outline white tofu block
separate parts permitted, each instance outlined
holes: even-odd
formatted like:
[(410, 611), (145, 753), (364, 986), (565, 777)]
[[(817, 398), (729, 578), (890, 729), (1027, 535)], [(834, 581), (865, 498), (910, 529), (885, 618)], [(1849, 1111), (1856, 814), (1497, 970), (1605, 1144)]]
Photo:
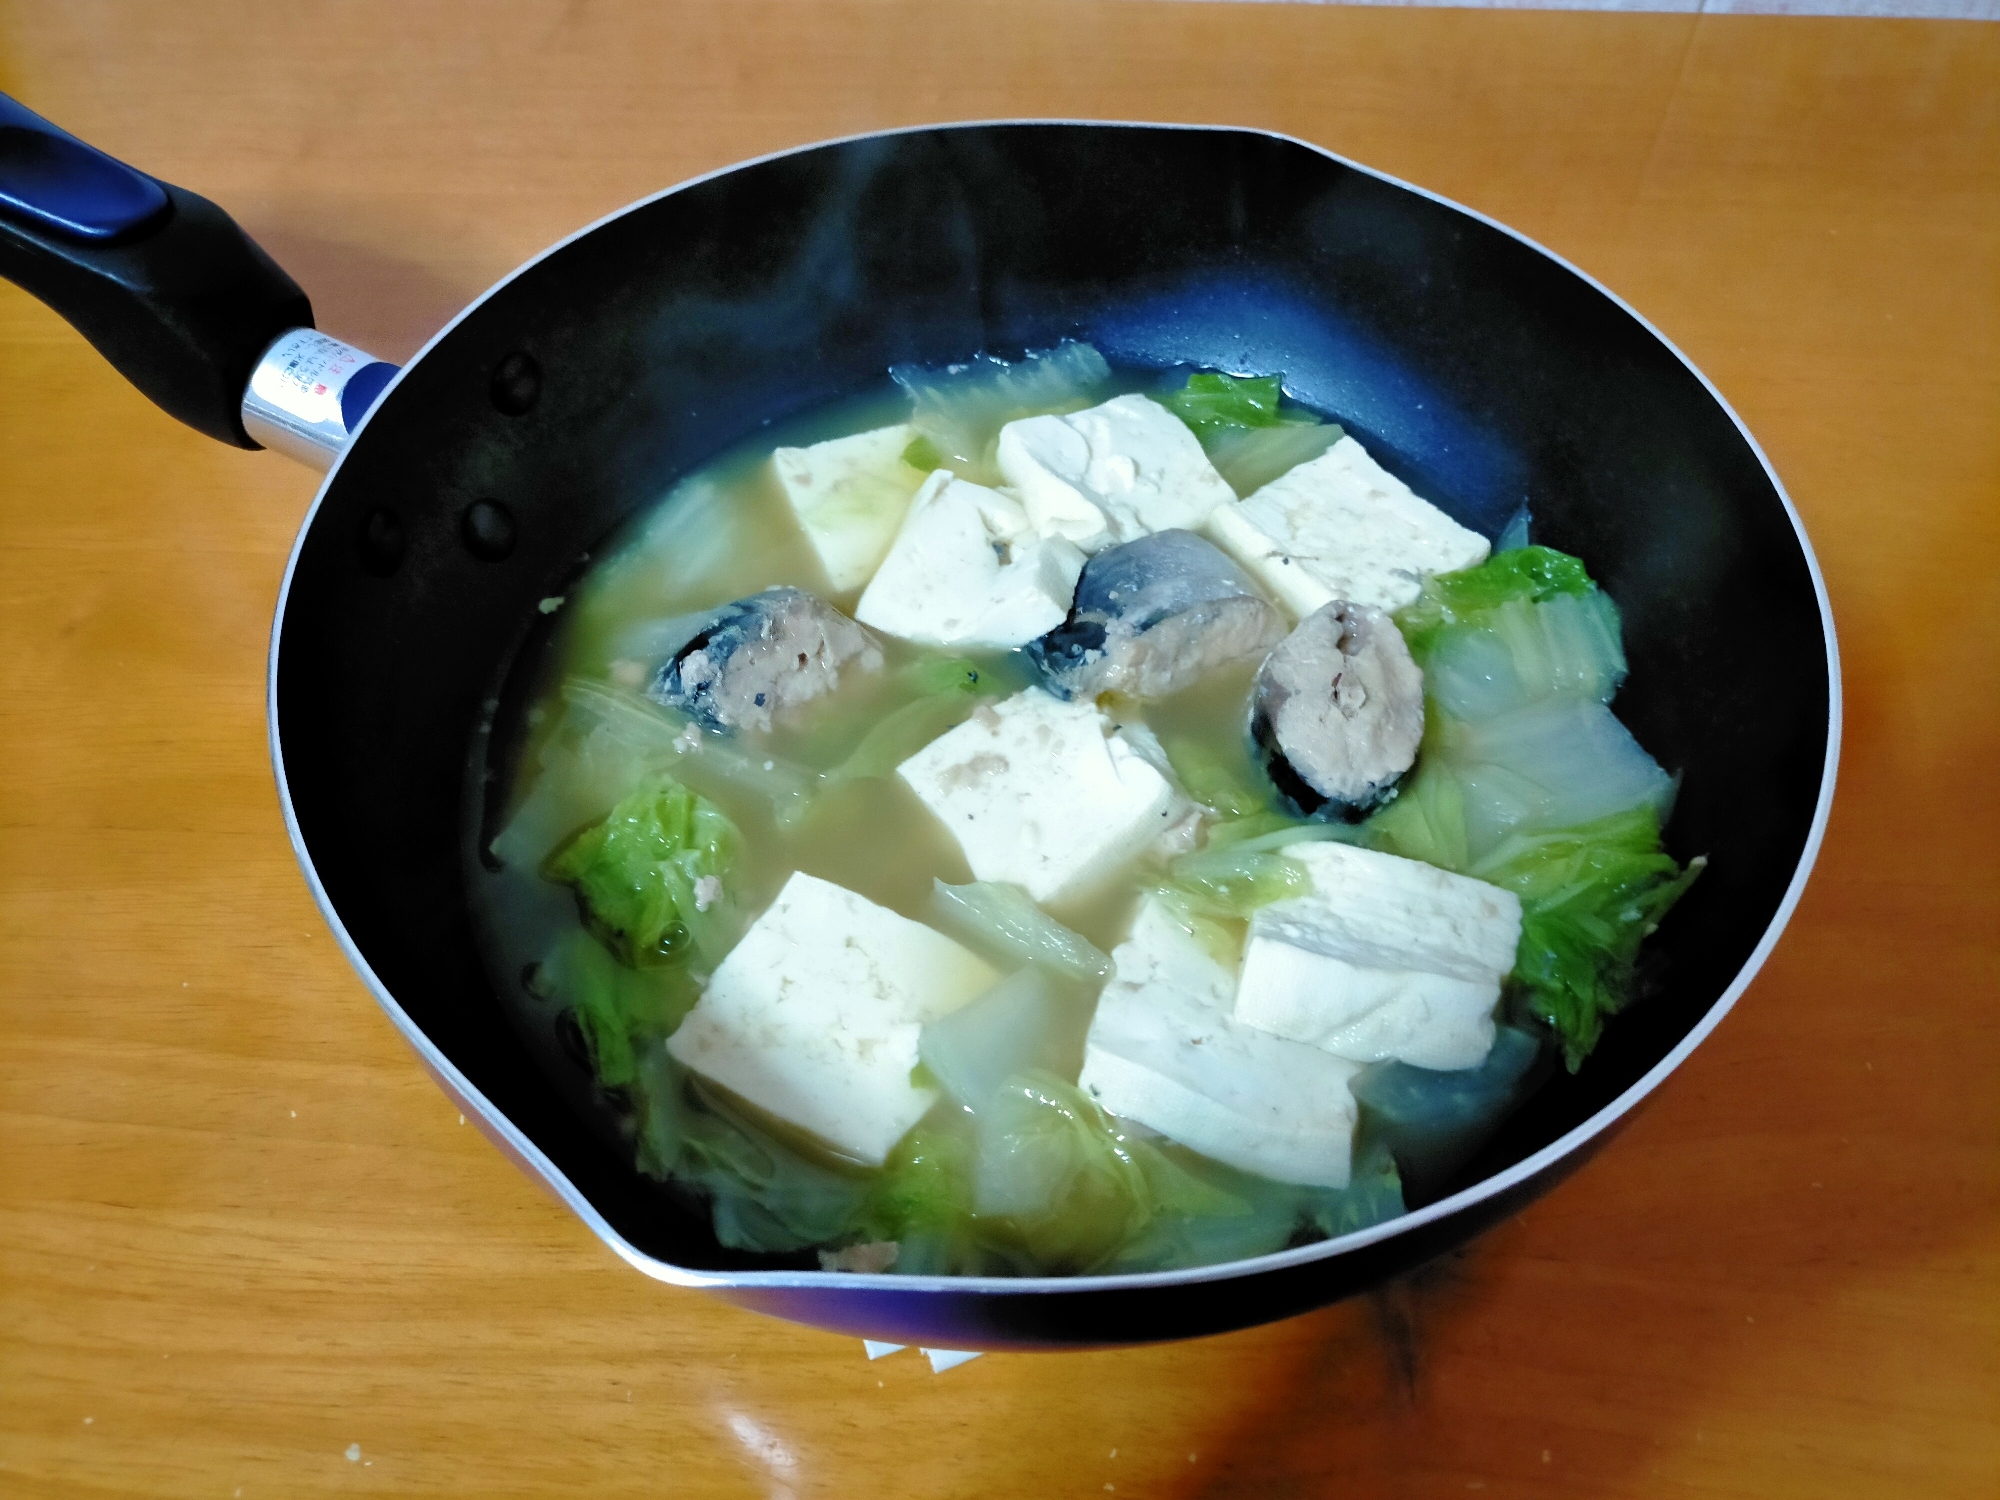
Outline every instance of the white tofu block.
[(1313, 876), (1313, 894), (1271, 904), (1253, 913), (1233, 1010), (1238, 1021), (1359, 1063), (1391, 1058), (1440, 1071), (1467, 1068), (1482, 1062), (1494, 1039), (1493, 1013), (1503, 978), (1513, 965), (1520, 929), (1520, 904), (1514, 893), (1412, 860), (1323, 842), (1287, 846), (1283, 853), (1305, 865)]
[(1037, 533), (1063, 536), (1088, 553), (1170, 528), (1196, 529), (1217, 506), (1233, 502), (1236, 496), (1210, 462), (1192, 431), (1170, 411), (1142, 395), (1130, 394), (1074, 414), (1020, 419), (1003, 425), (997, 445), (997, 463), (1008, 485), (1019, 497)]
[(924, 476), (900, 457), (914, 435), (906, 423), (799, 448), (781, 447), (772, 452), (772, 465), (781, 488), (836, 594), (863, 588), (886, 555)]
[(898, 774), (956, 838), (976, 879), (1019, 884), (1041, 905), (1059, 905), (1097, 890), (1182, 819), (1191, 806), (1172, 779), (1149, 758), (1157, 749), (1143, 740), (1137, 746), (1092, 702), (1065, 702), (1036, 687), (985, 708), (898, 766)]
[(1393, 610), (1416, 600), (1426, 575), (1468, 568), (1482, 562), (1491, 550), (1486, 539), (1456, 522), (1383, 470), (1354, 438), (1343, 436), (1327, 453), (1289, 471), (1240, 502), (1214, 511), (1207, 520), (1206, 535), (1251, 573), (1300, 619), (1335, 599)]
[(1136, 1121), (1220, 1162), (1279, 1181), (1338, 1188), (1348, 1183), (1357, 1105), (1348, 1085), (1361, 1066), (1316, 1048), (1276, 1037), (1233, 1020), (1227, 1011), (1234, 979), (1150, 897), (1137, 915), (1131, 937), (1113, 952), (1118, 971), (1101, 996), (1087, 1040), (1079, 1085), (1112, 1114)]
[(881, 632), (924, 644), (1012, 649), (1048, 632), (1067, 617), (1085, 559), (1082, 552), (1063, 538), (1036, 536), (1021, 505), (1011, 497), (938, 470), (918, 490), (899, 531), (855, 609), (855, 619)]
[(666, 1043), (673, 1058), (775, 1117), (811, 1133), (858, 1161), (876, 1166), (936, 1100), (936, 1091), (911, 1084), (922, 1024), (968, 1003), (1000, 977), (987, 963), (941, 934), (829, 882), (798, 872), (719, 966), (694, 1009)]
[(1312, 899), (1330, 906), (1338, 918), (1373, 940), (1418, 955), (1441, 972), (1508, 974), (1514, 966), (1520, 937), (1521, 905), (1515, 893), (1481, 880), (1447, 871), (1417, 860), (1329, 841), (1285, 845), (1283, 856), (1305, 867), (1312, 881)]
[(1352, 941), (1337, 929), (1327, 933), (1309, 922), (1259, 927), (1253, 918), (1234, 1015), (1242, 1024), (1360, 1063), (1393, 1058), (1427, 1068), (1453, 1070), (1477, 1066), (1492, 1045), (1496, 1029), (1491, 1014), (1500, 992), (1499, 979), (1477, 980), (1406, 968), (1399, 952)]

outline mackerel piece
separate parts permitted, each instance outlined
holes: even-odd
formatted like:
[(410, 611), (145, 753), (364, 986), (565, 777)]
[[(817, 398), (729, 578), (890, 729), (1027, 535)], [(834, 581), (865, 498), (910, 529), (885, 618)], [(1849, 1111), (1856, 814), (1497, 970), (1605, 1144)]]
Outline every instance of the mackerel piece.
[(1380, 610), (1334, 600), (1307, 617), (1263, 662), (1253, 688), (1249, 731), (1279, 792), (1303, 815), (1355, 821), (1390, 798), (1415, 761), (1424, 730), (1424, 680), (1394, 622)]
[(1084, 566), (1067, 621), (1028, 646), (1049, 688), (1062, 697), (1093, 697), (1111, 691), (1144, 701), (1165, 697), (1192, 685), (1211, 668), (1266, 651), (1286, 633), (1283, 615), (1263, 597), (1247, 573), (1217, 548), (1188, 530), (1170, 529), (1101, 551)]
[(777, 716), (836, 689), (842, 668), (866, 672), (882, 668), (882, 651), (871, 633), (813, 595), (792, 587), (776, 587), (722, 606), (659, 670), (647, 692), (657, 701), (682, 711), (718, 733), (744, 729), (768, 731)]

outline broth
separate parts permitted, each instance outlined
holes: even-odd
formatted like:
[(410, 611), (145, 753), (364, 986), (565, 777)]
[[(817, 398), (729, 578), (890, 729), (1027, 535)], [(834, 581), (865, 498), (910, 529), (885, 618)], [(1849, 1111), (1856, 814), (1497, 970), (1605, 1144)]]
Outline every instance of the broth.
[[(1554, 1057), (1548, 1018), (1525, 1015), (1513, 991), (1486, 1061), (1451, 1072), (1380, 1061), (1353, 1082), (1359, 1113), (1346, 1185), (1286, 1183), (1212, 1158), (1098, 1106), (1057, 1071), (1019, 1075), (1002, 1101), (973, 1111), (944, 1091), (879, 1168), (681, 1065), (664, 1042), (711, 984), (716, 958), (805, 874), (918, 923), (939, 926), (935, 885), (974, 886), (967, 850), (894, 766), (923, 745), (1044, 681), (1030, 651), (924, 647), (878, 632), (880, 670), (842, 670), (837, 687), (762, 733), (705, 734), (645, 692), (688, 619), (779, 585), (802, 589), (851, 616), (864, 589), (835, 590), (775, 476), (770, 454), (909, 421), (910, 397), (897, 391), (864, 395), (757, 433), (679, 481), (652, 512), (635, 518), (560, 604), (546, 670), (521, 721), (498, 732), (521, 747), (519, 777), (475, 880), (474, 905), (499, 991), (561, 1088), (645, 1174), (707, 1203), (723, 1244), (772, 1254), (775, 1263), (903, 1272), (1069, 1273), (1160, 1268), (1239, 1258), (1357, 1228), (1403, 1211), (1405, 1179), (1432, 1188), (1443, 1182)], [(1042, 903), (1064, 928), (1106, 954), (1133, 938), (1141, 901), (1154, 892), (1215, 959), (1238, 963), (1247, 933), (1244, 880), (1269, 872), (1295, 896), (1299, 869), (1271, 840), (1328, 838), (1465, 868), (1474, 858), (1427, 851), (1448, 751), (1427, 746), (1392, 813), (1350, 826), (1307, 820), (1275, 791), (1247, 729), (1261, 654), (1226, 663), (1153, 702), (1106, 698), (1113, 720), (1151, 729), (1220, 854), (1223, 827), (1272, 851), (1242, 855), (1222, 879), (1160, 851), (1082, 897)], [(666, 775), (723, 814), (737, 833), (713, 921), (729, 935), (708, 952), (693, 917), (667, 930), (672, 952), (623, 953), (570, 886), (550, 878), (551, 860), (634, 790)], [(1096, 984), (1031, 965), (1049, 986), (1042, 1002), (1080, 1047)], [(1168, 393), (1184, 375), (1120, 370), (1089, 394)], [(1036, 1182), (992, 1183), (1033, 1158), (1066, 1175), (1046, 1203)], [(1312, 434), (1291, 431), (1267, 443), (1310, 454)], [(975, 1177), (979, 1202), (1013, 1211), (970, 1212)], [(912, 1083), (937, 1082), (921, 1063)]]

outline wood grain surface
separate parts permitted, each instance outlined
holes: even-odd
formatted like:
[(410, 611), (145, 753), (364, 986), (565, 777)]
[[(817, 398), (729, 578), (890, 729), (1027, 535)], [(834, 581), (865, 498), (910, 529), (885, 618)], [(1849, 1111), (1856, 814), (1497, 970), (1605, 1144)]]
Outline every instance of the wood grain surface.
[(766, 1321), (638, 1277), (461, 1123), (343, 962), (313, 909), (280, 827), (262, 722), (265, 641), (286, 551), (315, 483), (302, 468), (211, 444), (152, 409), (46, 310), (0, 285), (0, 1496), (701, 1496), (1990, 1497), (2000, 1492), (2000, 711), (2000, 25), (1157, 3), (392, 3), (168, 5), (0, 2), (0, 86), (110, 151), (225, 204), (310, 290), (322, 326), (395, 360), (520, 258), (639, 194), (746, 156), (847, 131), (938, 119), (1044, 115), (1234, 122), (1290, 131), (1496, 215), (1574, 260), (1630, 299), (1707, 371), (1761, 439), (1811, 528), (1842, 630), (1848, 727), (1838, 800), (1818, 873), (1776, 955), (1729, 1019), (1590, 1168), (1468, 1250), (1376, 1296), (1248, 1333), (1130, 1352), (990, 1356), (937, 1376), (912, 1352), (868, 1364), (857, 1342)]

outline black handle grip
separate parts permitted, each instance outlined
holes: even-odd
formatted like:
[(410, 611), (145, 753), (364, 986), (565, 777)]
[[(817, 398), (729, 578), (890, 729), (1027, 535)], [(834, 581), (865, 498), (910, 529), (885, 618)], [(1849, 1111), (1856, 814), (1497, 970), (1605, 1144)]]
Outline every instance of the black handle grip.
[(214, 438), (245, 448), (259, 447), (243, 429), (240, 410), (245, 387), (261, 353), (287, 329), (314, 326), (309, 300), (295, 282), (221, 210), (208, 200), (135, 171), (69, 135), (0, 93), (0, 273), (60, 314), (138, 388), (168, 413)]

